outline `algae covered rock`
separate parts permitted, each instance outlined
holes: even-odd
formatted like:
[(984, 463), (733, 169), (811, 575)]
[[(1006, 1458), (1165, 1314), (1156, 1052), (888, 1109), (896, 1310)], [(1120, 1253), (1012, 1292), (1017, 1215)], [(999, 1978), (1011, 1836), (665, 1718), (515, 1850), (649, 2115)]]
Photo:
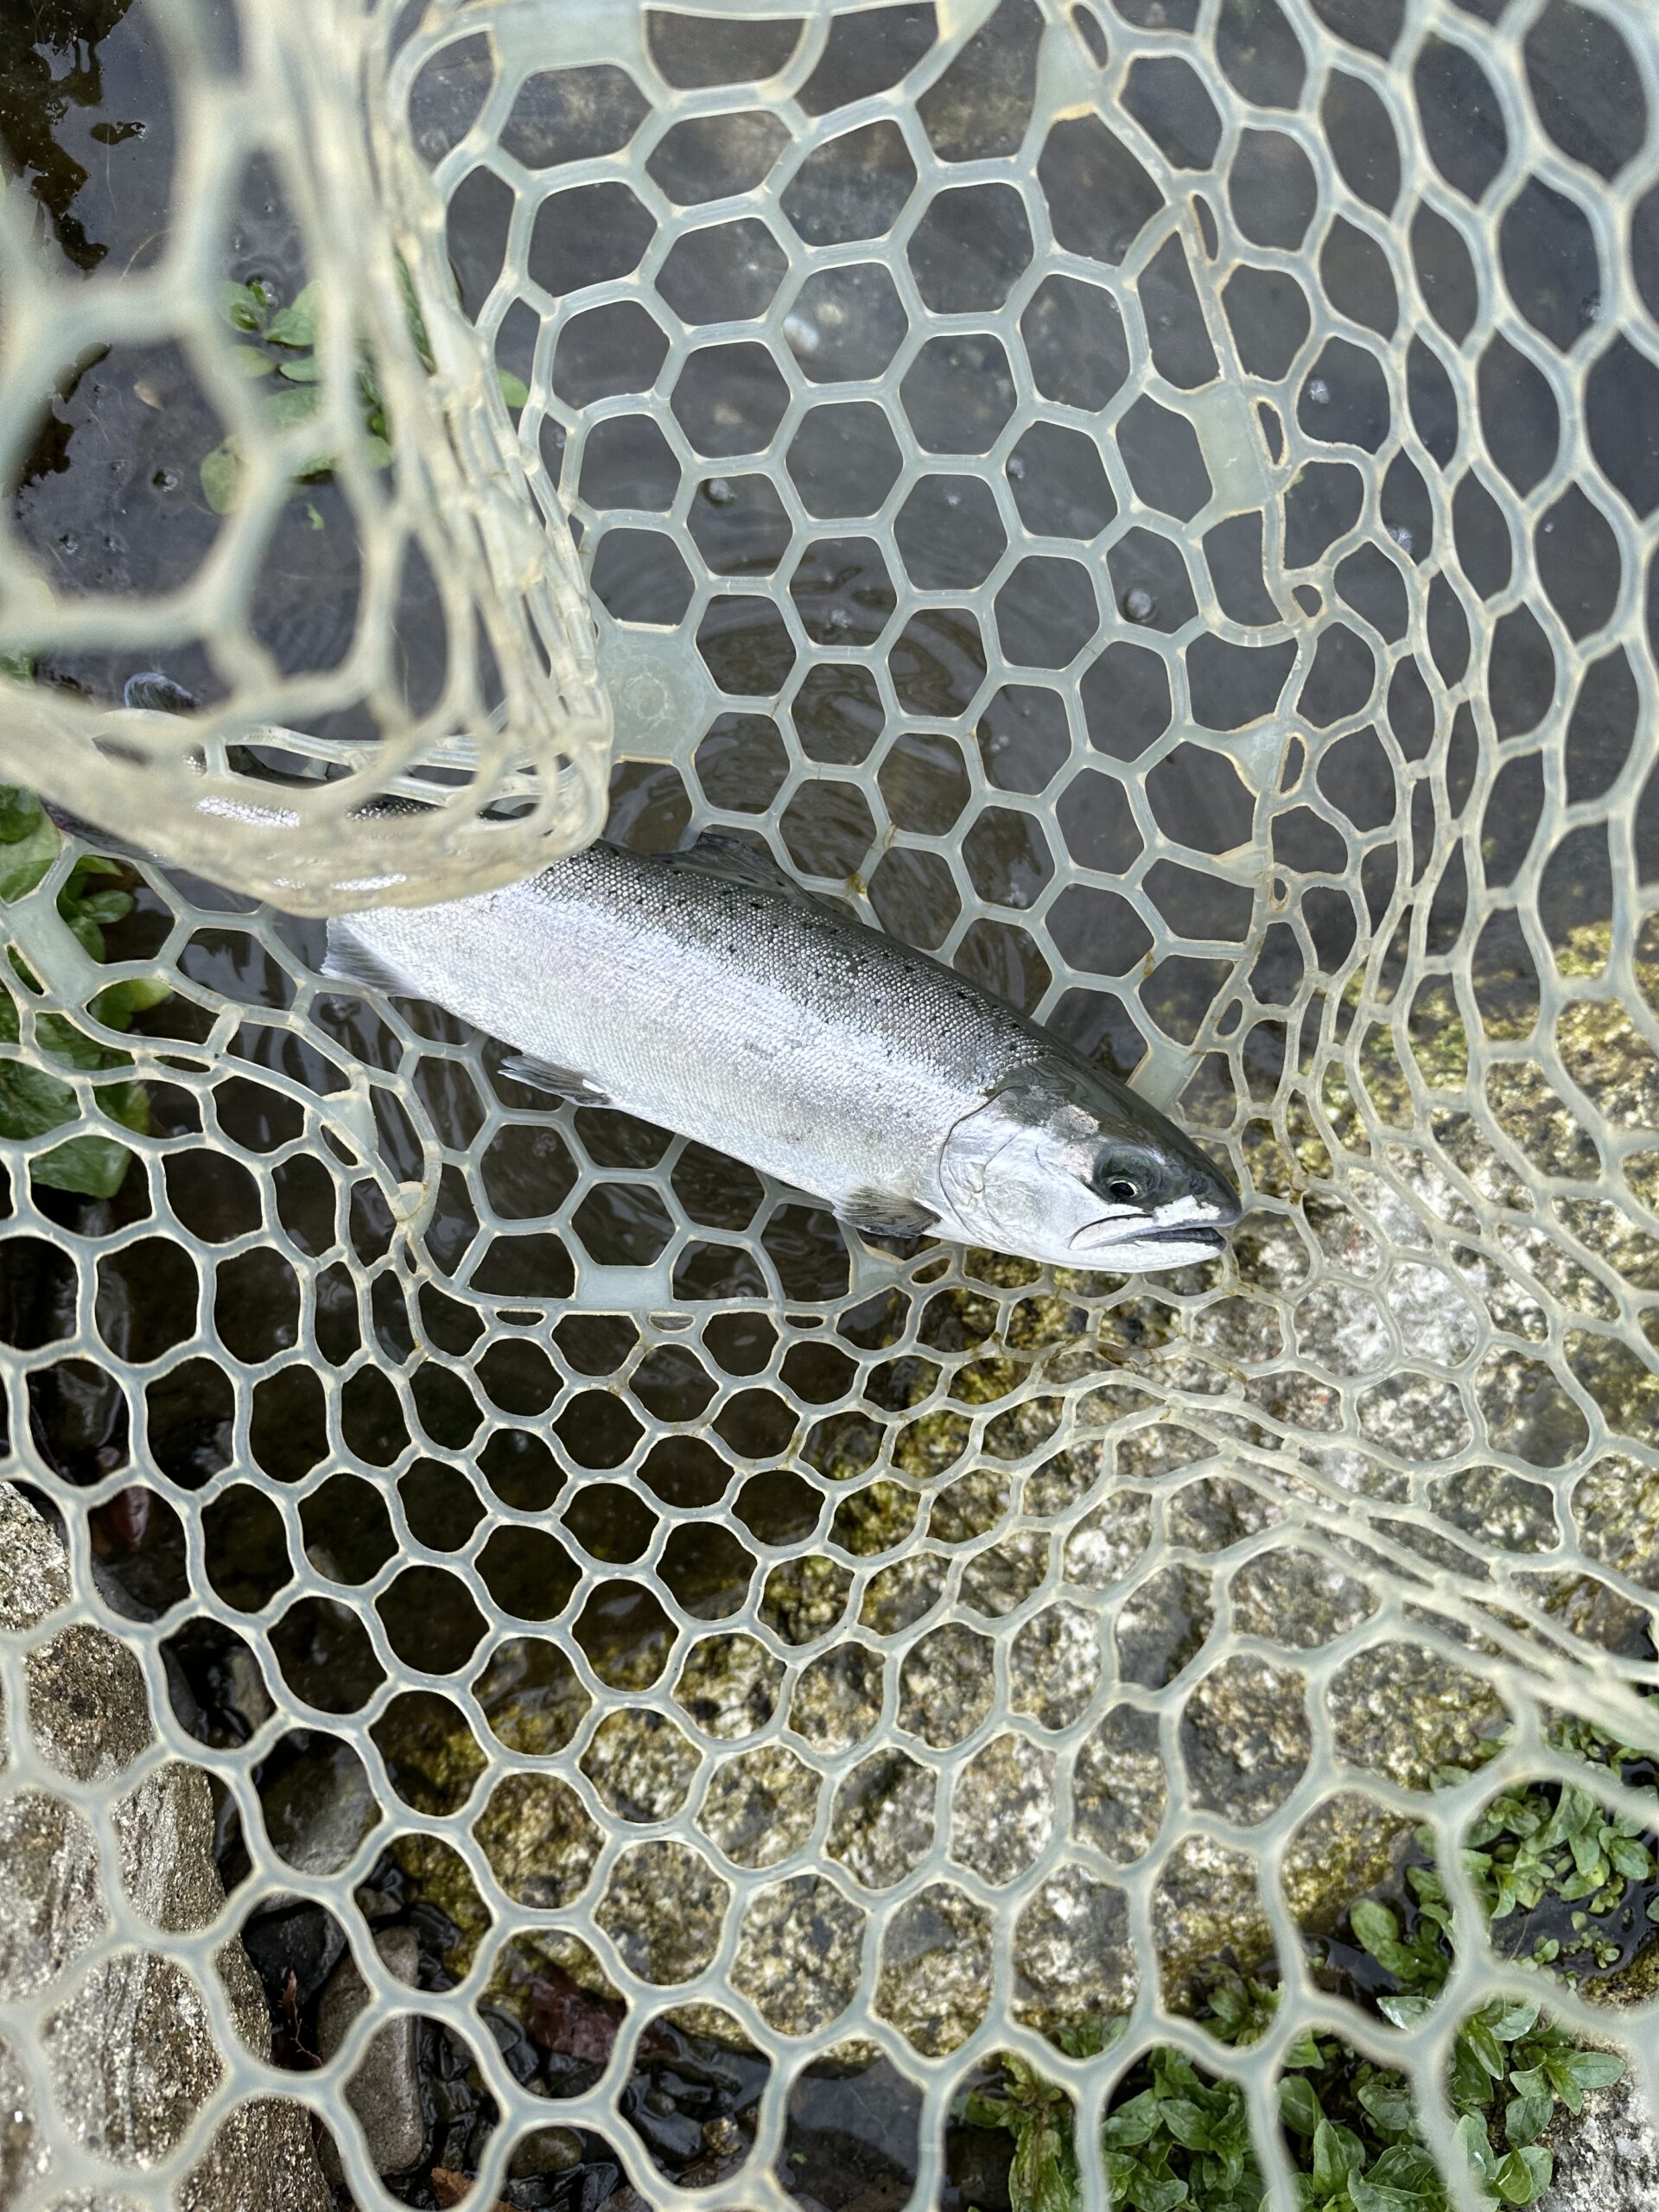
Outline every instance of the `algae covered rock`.
[[(73, 1780), (112, 1784), (118, 1864), (102, 1863), (83, 1815), (43, 1789), (23, 1789), (6, 1801), (0, 1849), (0, 1999), (45, 1999), (39, 2047), (54, 2109), (40, 2112), (8, 2046), (0, 2045), (5, 2120), (0, 2131), (0, 2205), (31, 2180), (51, 2175), (56, 2149), (72, 2143), (134, 2182), (181, 2143), (224, 2071), (203, 1993), (183, 1967), (158, 1949), (102, 1948), (114, 1883), (158, 1936), (191, 1932), (216, 1920), (226, 1898), (213, 1856), (214, 1815), (207, 1776), (177, 1760), (151, 1768), (123, 1792), (119, 1783), (150, 1746), (153, 1732), (143, 1675), (132, 1653), (92, 1624), (78, 1623), (31, 1649), (22, 1669), (33, 1745), (48, 1767)], [(327, 2212), (328, 2199), (303, 2109), (280, 2098), (245, 2100), (219, 2123), (176, 2193), (181, 2212)], [(44, 1625), (71, 1595), (67, 1563), (52, 1530), (14, 1491), (0, 1484), (0, 1623), (15, 1630)], [(221, 1944), (215, 1960), (241, 2037), (257, 2056), (268, 2057), (272, 2037), (263, 1993), (239, 1943)]]

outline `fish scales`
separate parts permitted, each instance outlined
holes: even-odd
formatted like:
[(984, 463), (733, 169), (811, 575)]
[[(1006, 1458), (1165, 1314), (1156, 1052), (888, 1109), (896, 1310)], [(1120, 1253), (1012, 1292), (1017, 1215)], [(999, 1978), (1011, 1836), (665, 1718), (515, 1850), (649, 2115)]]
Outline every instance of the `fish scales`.
[(436, 907), (379, 910), (341, 918), (338, 928), (415, 995), (433, 996), (455, 1014), (543, 1060), (586, 1077), (616, 1105), (727, 1152), (739, 1148), (753, 1166), (834, 1201), (866, 1188), (919, 1187), (950, 1128), (999, 1082), (1044, 1049), (1016, 1015), (925, 957), (823, 907), (748, 884), (594, 845), (512, 887)]
[(609, 1103), (737, 1158), (831, 1205), (842, 1217), (873, 1234), (928, 1231), (1041, 1261), (1128, 1268), (1173, 1267), (1213, 1256), (1240, 1209), (1218, 1166), (1158, 1110), (965, 977), (823, 904), (732, 842), (708, 840), (687, 854), (648, 856), (597, 843), (520, 884), (435, 907), (378, 909), (337, 917), (329, 925), (331, 972), (439, 1005), (521, 1051), (546, 1087)]
[[(368, 987), (429, 1001), (518, 1048), (542, 1086), (616, 1106), (721, 1150), (831, 1204), (842, 1218), (870, 1234), (927, 1232), (1049, 1263), (1154, 1270), (1213, 1258), (1241, 1210), (1226, 1173), (1157, 1109), (964, 977), (810, 897), (752, 848), (730, 838), (706, 837), (688, 854), (644, 856), (600, 842), (518, 885), (437, 906), (365, 910), (330, 920), (327, 971)], [(132, 677), (128, 702), (188, 712), (196, 702), (162, 673)], [(418, 801), (379, 800), (356, 817), (371, 844), (375, 818), (410, 812)]]

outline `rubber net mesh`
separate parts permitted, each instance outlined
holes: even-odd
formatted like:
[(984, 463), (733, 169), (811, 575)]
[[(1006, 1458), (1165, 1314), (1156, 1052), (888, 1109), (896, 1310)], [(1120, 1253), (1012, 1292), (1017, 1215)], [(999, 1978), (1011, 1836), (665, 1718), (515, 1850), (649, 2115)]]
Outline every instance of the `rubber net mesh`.
[[(48, 1103), (15, 1115), (0, 1255), (10, 1438), (4, 1834), (56, 1898), (4, 1932), (7, 2183), (24, 2200), (210, 2201), (208, 2145), (299, 2098), (359, 2204), (401, 2171), (416, 2200), (649, 2205), (959, 2204), (963, 2090), (1019, 2054), (1071, 2100), (1084, 2203), (1106, 2202), (1101, 2115), (1155, 2046), (1240, 2085), (1276, 2202), (1306, 2145), (1278, 2126), (1278, 2082), (1308, 2029), (1400, 2069), (1455, 2202), (1475, 2203), (1447, 2085), (1457, 2024), (1499, 1996), (1654, 2068), (1643, 1976), (1659, 1517), (1659, 835), (1647, 564), (1659, 486), (1659, 44), (1635, 0), (1117, 0), (656, 12), (622, 3), (189, 10), (146, 0), (178, 135), (168, 214), (128, 269), (48, 287), (15, 190), (3, 238), (5, 433), (15, 474), (64, 363), (111, 346), (60, 405), (149, 472), (162, 382), (195, 380), (183, 470), (229, 499), (201, 564), (130, 598), (67, 582), (25, 484), (11, 504), (0, 618), (35, 677), (5, 691), (7, 771), (200, 868), (92, 878), (48, 824), (16, 814), (10, 1078)], [(704, 823), (758, 836), (795, 875), (978, 977), (1174, 1108), (1236, 1165), (1250, 1211), (1224, 1262), (1154, 1280), (1058, 1274), (982, 1253), (866, 1247), (795, 1192), (622, 1116), (548, 1105), (444, 1014), (321, 980), (319, 912), (385, 858), (348, 810), (399, 775), (461, 779), (435, 830), (376, 878), (395, 897), (483, 879), (591, 830), (604, 735), (569, 539), (576, 539), (617, 733), (610, 834), (664, 848)], [(1585, 1788), (1590, 1868), (1623, 1815), (1623, 1871), (1496, 1918), (1464, 1844), (1496, 1794), (1547, 1807)], [(1445, 1990), (1394, 2025), (1350, 1908), (1376, 1896), (1421, 1933), (1404, 1862), (1436, 1867), (1457, 1930)], [(282, 338), (226, 323), (214, 287), (264, 271), (256, 325), (311, 281), (327, 425), (271, 431)], [(1279, 1984), (1253, 2042), (1212, 2032), (1229, 1971)], [(216, 1822), (218, 1870), (182, 1898), (156, 1839)], [(114, 704), (151, 667), (200, 701), (185, 720)], [(388, 2140), (402, 2052), (419, 2047), (427, 2106)], [(261, 634), (309, 572), (328, 620)], [(113, 2094), (134, 2019), (158, 2039)], [(343, 1943), (373, 2000), (338, 1999)], [(390, 421), (362, 423), (369, 357)]]
[[(67, 204), (87, 174), (66, 145), (41, 144), (54, 104), (9, 50), (9, 158), (35, 182), (0, 212), (0, 473), (25, 484), (64, 462), (54, 398), (97, 407), (112, 510), (141, 534), (40, 532), (23, 503), (0, 527), (0, 652), (74, 657), (83, 696), (43, 684), (13, 702), (0, 734), (0, 769), (167, 856), (308, 913), (396, 896), (410, 903), (514, 878), (592, 836), (601, 819), (607, 720), (594, 678), (591, 636), (566, 534), (537, 510), (502, 401), (458, 306), (437, 207), (385, 80), (390, 10), (149, 2), (130, 84), (149, 113), (94, 125), (86, 150), (95, 161), (153, 131), (158, 157), (129, 163), (110, 188), (132, 231), (124, 255), (89, 237)], [(96, 100), (98, 41), (129, 13), (118, 0), (48, 0), (15, 11), (7, 45), (26, 49), (29, 29), (60, 59), (60, 106)], [(205, 708), (184, 734), (142, 696), (111, 712), (91, 670), (137, 672), (133, 652), (162, 657)], [(140, 488), (175, 489), (181, 450), (216, 526), (182, 532)], [(332, 557), (318, 562), (291, 481), (327, 475)], [(232, 263), (281, 273), (289, 290), (284, 322), (232, 291)], [(327, 577), (333, 621), (292, 620), (297, 572)], [(369, 829), (356, 815), (389, 791), (443, 804)], [(61, 255), (38, 250), (62, 194)]]

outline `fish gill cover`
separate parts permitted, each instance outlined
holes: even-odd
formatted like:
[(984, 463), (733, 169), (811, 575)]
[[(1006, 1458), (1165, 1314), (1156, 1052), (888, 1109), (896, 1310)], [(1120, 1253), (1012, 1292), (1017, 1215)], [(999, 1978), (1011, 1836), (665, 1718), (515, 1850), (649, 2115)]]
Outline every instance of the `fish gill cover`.
[[(1659, 828), (1649, 581), (1659, 474), (1659, 58), (1650, 13), (1621, 0), (1140, 0), (677, 9), (52, 3), (0, 32), (0, 416), (8, 476), (0, 548), (0, 882), (10, 944), (0, 1103), (10, 1185), (0, 1246), (6, 1433), (0, 2196), (219, 2203), (607, 2207), (1255, 2209), (1651, 2201), (1659, 1456)], [(592, 828), (609, 713), (612, 836), (664, 849), (709, 826), (751, 836), (797, 878), (977, 978), (1154, 1096), (1234, 1166), (1251, 1211), (1225, 1260), (1151, 1281), (1064, 1274), (944, 1246), (896, 1256), (715, 1153), (516, 1083), (487, 1039), (322, 976), (321, 912), (474, 881)], [(434, 843), (386, 846), (352, 810), (421, 769), (459, 790)], [(135, 868), (59, 836), (34, 789), (179, 864)]]

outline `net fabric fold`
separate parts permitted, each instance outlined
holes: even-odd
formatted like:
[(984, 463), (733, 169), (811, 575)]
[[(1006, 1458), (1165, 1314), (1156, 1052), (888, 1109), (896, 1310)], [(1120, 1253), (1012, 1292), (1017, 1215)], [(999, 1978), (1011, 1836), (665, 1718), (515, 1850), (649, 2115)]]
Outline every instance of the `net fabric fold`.
[[(256, 892), (293, 912), (321, 914), (385, 899), (412, 904), (512, 880), (592, 837), (601, 820), (609, 719), (593, 669), (592, 631), (567, 536), (543, 527), (528, 493), (507, 408), (460, 314), (435, 206), (404, 127), (386, 128), (391, 10), (327, 6), (297, 25), (290, 10), (154, 0), (143, 30), (165, 57), (171, 167), (155, 228), (125, 264), (63, 269), (41, 251), (41, 211), (21, 188), (8, 194), (0, 245), (7, 309), (0, 391), (7, 481), (29, 483), (54, 408), (92, 372), (130, 386), (154, 410), (197, 410), (224, 434), (211, 453), (194, 454), (217, 528), (196, 532), (188, 559), (113, 560), (90, 590), (15, 510), (0, 540), (1, 652), (27, 667), (44, 651), (77, 659), (76, 681), (26, 687), (10, 698), (0, 759), (5, 774), (172, 862)], [(265, 620), (295, 482), (324, 477), (340, 495), (334, 528), (353, 543), (346, 590), (358, 618), (325, 655)], [(285, 354), (261, 356), (264, 316), (226, 302), (233, 268), (276, 240), (290, 281)], [(122, 659), (128, 670), (188, 664), (200, 683), (200, 709), (180, 717), (124, 702), (107, 671)], [(415, 575), (426, 583), (417, 620), (440, 640), (416, 676), (397, 635)], [(361, 810), (388, 793), (425, 798), (431, 814), (363, 821)], [(142, 504), (117, 495), (124, 521)]]

